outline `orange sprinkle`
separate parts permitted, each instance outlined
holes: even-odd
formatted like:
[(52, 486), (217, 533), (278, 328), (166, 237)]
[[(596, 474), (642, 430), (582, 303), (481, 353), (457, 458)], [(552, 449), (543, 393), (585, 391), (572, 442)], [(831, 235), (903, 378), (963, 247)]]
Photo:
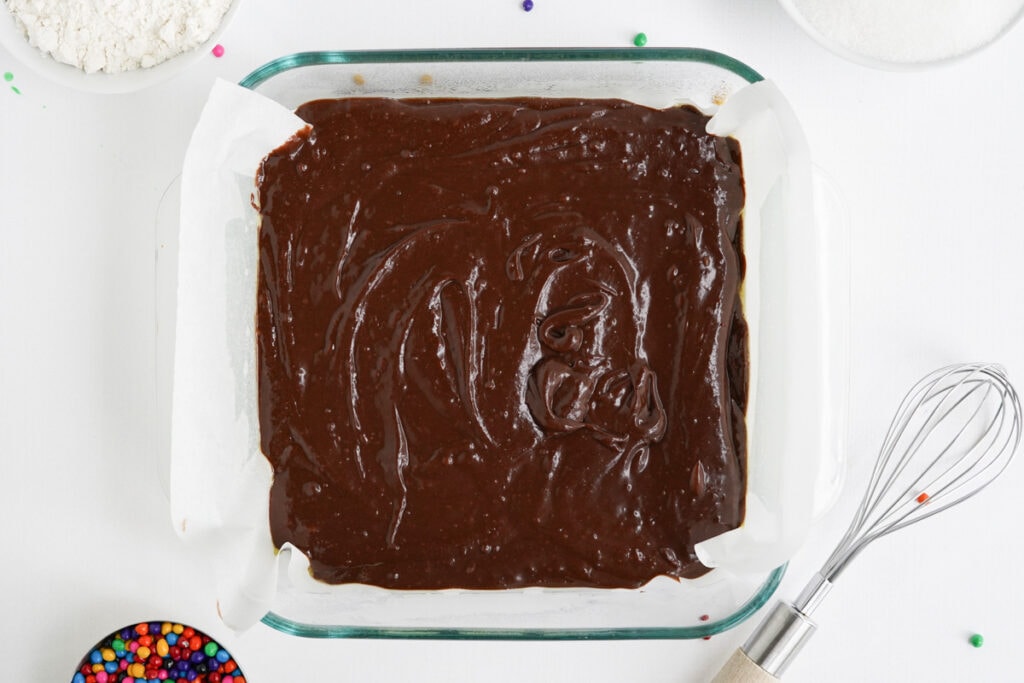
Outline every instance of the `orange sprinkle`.
[(927, 499), (928, 501), (929, 496), (927, 493), (922, 493), (917, 496), (916, 500), (919, 504), (924, 503)]

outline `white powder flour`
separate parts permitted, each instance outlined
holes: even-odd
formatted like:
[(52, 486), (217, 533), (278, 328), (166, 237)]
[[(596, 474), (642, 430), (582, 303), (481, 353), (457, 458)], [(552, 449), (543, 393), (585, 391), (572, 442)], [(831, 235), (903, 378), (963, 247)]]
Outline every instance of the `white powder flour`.
[(32, 45), (56, 59), (91, 73), (101, 71), (111, 73), (150, 67), (196, 47), (206, 41), (218, 28), (232, 0), (5, 0), (6, 4)]

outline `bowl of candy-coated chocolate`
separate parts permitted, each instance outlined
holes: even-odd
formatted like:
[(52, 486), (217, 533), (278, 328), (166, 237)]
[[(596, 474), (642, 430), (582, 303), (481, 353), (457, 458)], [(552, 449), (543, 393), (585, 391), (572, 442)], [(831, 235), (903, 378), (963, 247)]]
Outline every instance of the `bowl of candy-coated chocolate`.
[(246, 683), (246, 678), (234, 658), (222, 643), (196, 628), (174, 621), (143, 621), (117, 629), (98, 642), (85, 654), (72, 675), (72, 683), (113, 683), (123, 681), (159, 680), (177, 683)]

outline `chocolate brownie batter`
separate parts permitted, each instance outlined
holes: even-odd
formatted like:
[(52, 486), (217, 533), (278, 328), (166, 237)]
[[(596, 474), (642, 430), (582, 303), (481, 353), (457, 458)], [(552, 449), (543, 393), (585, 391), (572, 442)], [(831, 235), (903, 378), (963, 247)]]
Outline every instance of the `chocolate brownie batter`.
[(266, 157), (257, 175), (261, 219), (257, 325), (261, 445), (274, 470), (269, 515), (275, 544), (291, 543), (310, 557), (314, 577), (329, 583), (357, 582), (395, 588), (500, 588), (530, 586), (637, 587), (658, 576), (695, 577), (707, 571), (694, 556), (693, 544), (740, 525), (744, 511), (747, 334), (738, 297), (744, 269), (740, 227), (744, 193), (738, 142), (705, 134), (706, 117), (692, 108), (654, 110), (622, 101), (545, 99), (431, 100), (342, 99), (306, 103), (297, 113), (313, 127)]

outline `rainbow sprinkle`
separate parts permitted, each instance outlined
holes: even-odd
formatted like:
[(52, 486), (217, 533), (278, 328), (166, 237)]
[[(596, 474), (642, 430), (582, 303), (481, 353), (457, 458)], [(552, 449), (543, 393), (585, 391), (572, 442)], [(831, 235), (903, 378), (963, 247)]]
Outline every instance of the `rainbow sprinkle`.
[[(14, 77), (13, 73), (8, 71), (9, 72), (4, 72), (3, 77), (4, 81), (10, 84)], [(9, 88), (16, 94), (21, 94), (20, 89), (16, 86), (12, 84)]]

